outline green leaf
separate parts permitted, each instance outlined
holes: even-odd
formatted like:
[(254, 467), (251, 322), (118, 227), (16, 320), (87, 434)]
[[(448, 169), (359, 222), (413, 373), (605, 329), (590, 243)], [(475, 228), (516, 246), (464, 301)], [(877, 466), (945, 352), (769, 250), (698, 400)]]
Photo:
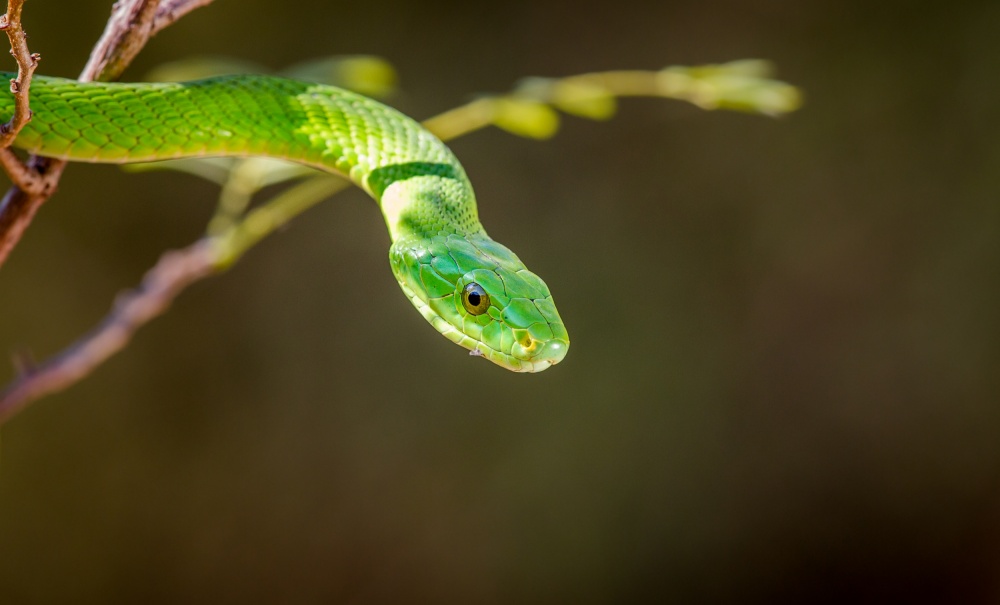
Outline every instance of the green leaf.
[(172, 170), (197, 176), (221, 186), (227, 182), (234, 165), (240, 160), (236, 158), (187, 158), (189, 159), (166, 160), (162, 161), (127, 164), (121, 165), (122, 169), (128, 172), (141, 172), (163, 170)]
[(296, 179), (315, 174), (326, 174), (321, 171), (304, 165), (288, 161), (264, 157), (252, 157), (241, 161), (245, 163), (238, 170), (254, 173), (258, 189), (283, 182)]
[(616, 113), (617, 103), (614, 94), (603, 86), (589, 83), (569, 81), (564, 81), (554, 84), (552, 91), (551, 103), (559, 109), (567, 113), (595, 120), (608, 120)]
[(722, 76), (743, 76), (748, 78), (765, 79), (774, 77), (776, 70), (774, 65), (771, 61), (760, 59), (743, 59), (720, 64), (714, 64), (685, 68), (690, 75), (697, 78), (708, 78)]
[(494, 99), (494, 112), (493, 123), (498, 127), (516, 135), (536, 139), (546, 139), (551, 137), (557, 132), (559, 125), (559, 117), (555, 110), (543, 103), (534, 100), (511, 97)]
[(384, 97), (394, 92), (397, 84), (397, 74), (393, 66), (383, 59), (373, 56), (358, 55), (328, 57), (299, 63), (281, 71), (282, 75), (292, 78), (343, 87), (371, 97)]
[(247, 74), (265, 74), (270, 72), (267, 68), (259, 64), (243, 60), (225, 57), (192, 57), (176, 61), (164, 63), (145, 74), (148, 81), (161, 82), (172, 82), (194, 80), (224, 75)]
[(603, 120), (611, 118), (617, 109), (617, 102), (613, 92), (604, 86), (591, 82), (582, 81), (578, 78), (558, 79), (535, 77), (521, 79), (513, 93), (514, 97), (550, 104), (569, 114), (590, 119)]
[(800, 91), (795, 87), (783, 82), (765, 77), (772, 74), (773, 68), (769, 61), (747, 60), (718, 65), (691, 67), (670, 67), (663, 70), (657, 76), (658, 87), (665, 96), (687, 100), (705, 109), (725, 109), (774, 115), (790, 112), (800, 108), (802, 100)]

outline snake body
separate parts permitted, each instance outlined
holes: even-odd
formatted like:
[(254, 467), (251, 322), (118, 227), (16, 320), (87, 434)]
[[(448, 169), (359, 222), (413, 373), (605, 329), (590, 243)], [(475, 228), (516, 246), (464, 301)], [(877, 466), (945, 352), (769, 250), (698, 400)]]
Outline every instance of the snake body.
[[(479, 221), (473, 189), (460, 163), (445, 145), (415, 121), (377, 101), (334, 87), (265, 76), (231, 76), (184, 83), (89, 83), (39, 76), (32, 81), (30, 101), (34, 117), (17, 136), (14, 145), (35, 154), (75, 161), (110, 163), (144, 162), (174, 158), (220, 156), (266, 156), (294, 161), (346, 176), (372, 196), (381, 208), (391, 239), (390, 266), (405, 295), (431, 325), (450, 340), (503, 367), (520, 372), (538, 372), (564, 359), (570, 341), (545, 282), (528, 270), (513, 252), (490, 238)], [(0, 94), (0, 118), (7, 119), (13, 111), (13, 96)]]

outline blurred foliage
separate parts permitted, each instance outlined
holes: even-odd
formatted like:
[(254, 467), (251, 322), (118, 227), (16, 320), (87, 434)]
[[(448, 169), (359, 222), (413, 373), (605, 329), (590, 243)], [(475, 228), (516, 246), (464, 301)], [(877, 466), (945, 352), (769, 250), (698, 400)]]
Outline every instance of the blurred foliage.
[(346, 56), (332, 56), (298, 63), (274, 72), (263, 65), (233, 57), (192, 57), (164, 63), (148, 72), (145, 79), (149, 81), (170, 81), (174, 82), (207, 78), (226, 75), (251, 74), (269, 74), (342, 87), (375, 98), (383, 98), (391, 94), (397, 86), (397, 73), (390, 63), (378, 57), (359, 55)]

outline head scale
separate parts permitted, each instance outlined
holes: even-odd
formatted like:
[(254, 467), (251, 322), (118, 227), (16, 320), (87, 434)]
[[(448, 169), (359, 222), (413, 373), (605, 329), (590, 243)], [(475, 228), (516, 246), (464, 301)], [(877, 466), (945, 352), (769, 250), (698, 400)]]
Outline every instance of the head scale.
[(394, 243), (390, 251), (392, 269), (403, 291), (425, 318), (448, 339), (510, 370), (521, 372), (539, 372), (563, 360), (569, 345), (568, 333), (555, 308), (548, 288), (538, 276), (527, 270), (514, 253), (481, 232), (470, 235), (443, 234), (428, 238), (401, 238)]

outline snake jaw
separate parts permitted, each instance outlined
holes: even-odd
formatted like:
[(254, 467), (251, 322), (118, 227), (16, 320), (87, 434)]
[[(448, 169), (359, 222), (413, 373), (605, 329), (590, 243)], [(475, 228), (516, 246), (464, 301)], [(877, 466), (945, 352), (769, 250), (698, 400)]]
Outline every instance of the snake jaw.
[[(428, 238), (404, 238), (395, 242), (390, 251), (390, 263), (402, 290), (428, 322), (447, 338), (477, 355), (515, 372), (539, 372), (562, 361), (568, 349), (569, 339), (564, 325), (555, 308), (548, 288), (538, 276), (526, 269), (516, 255), (481, 232), (466, 236), (447, 234)], [(488, 308), (467, 307), (461, 296), (470, 288), (489, 297)]]

